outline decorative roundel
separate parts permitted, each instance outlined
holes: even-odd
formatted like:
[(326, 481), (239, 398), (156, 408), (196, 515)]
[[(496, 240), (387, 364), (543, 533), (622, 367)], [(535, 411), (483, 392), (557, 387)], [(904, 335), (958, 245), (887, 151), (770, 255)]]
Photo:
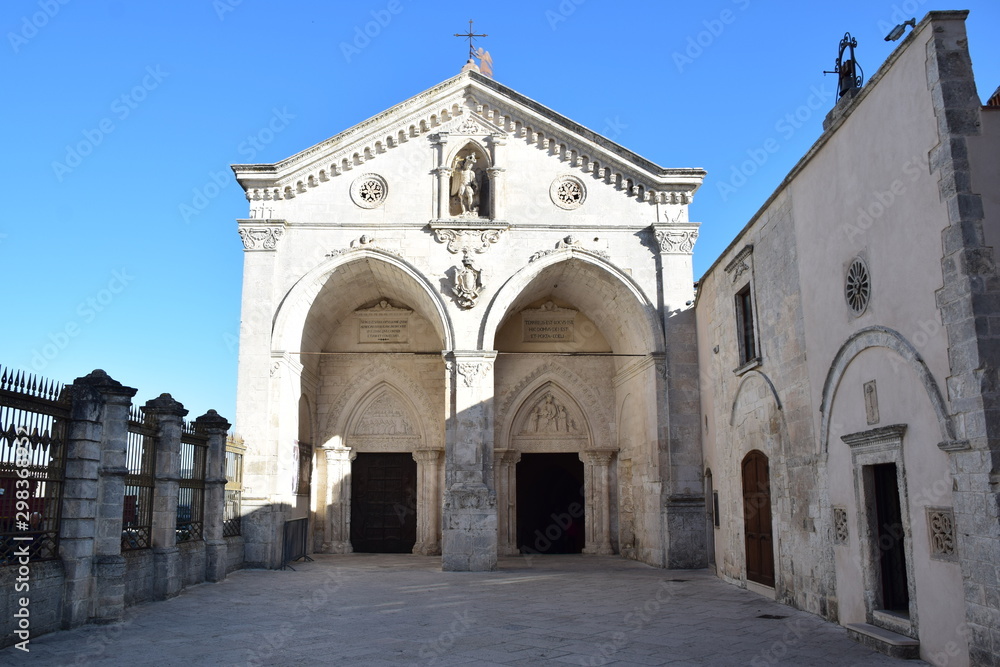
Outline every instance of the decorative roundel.
[(561, 208), (568, 210), (578, 208), (583, 204), (586, 198), (586, 190), (583, 182), (577, 177), (570, 175), (565, 175), (556, 178), (550, 186), (550, 196), (553, 202)]
[(848, 269), (845, 284), (845, 295), (847, 303), (854, 315), (858, 316), (865, 312), (871, 298), (871, 281), (868, 268), (863, 260), (859, 257), (854, 259)]
[(381, 175), (371, 173), (361, 175), (352, 184), (350, 193), (354, 203), (360, 207), (369, 209), (381, 206), (384, 202), (388, 193), (387, 182)]

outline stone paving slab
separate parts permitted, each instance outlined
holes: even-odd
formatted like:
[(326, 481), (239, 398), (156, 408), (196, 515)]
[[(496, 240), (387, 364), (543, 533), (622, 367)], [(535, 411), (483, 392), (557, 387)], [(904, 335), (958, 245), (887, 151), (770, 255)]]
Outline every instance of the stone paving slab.
[[(439, 558), (407, 555), (315, 555), (315, 561), (295, 564), (295, 571), (244, 570), (231, 574), (225, 582), (191, 587), (175, 599), (128, 608), (123, 624), (89, 627), (32, 638), (28, 654), (11, 647), (0, 651), (1, 665), (382, 665), (535, 665), (543, 663), (578, 665), (752, 665), (914, 665), (923, 663), (890, 659), (851, 641), (843, 628), (723, 582), (708, 571), (665, 571), (616, 557), (562, 556), (502, 558), (497, 573), (441, 572)], [(784, 617), (762, 620), (762, 613)]]

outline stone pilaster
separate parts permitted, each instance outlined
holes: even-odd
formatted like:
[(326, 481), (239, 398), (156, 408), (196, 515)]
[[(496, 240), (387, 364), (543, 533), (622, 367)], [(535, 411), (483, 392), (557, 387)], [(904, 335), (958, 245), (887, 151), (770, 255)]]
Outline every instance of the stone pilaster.
[(580, 459), (585, 463), (585, 520), (586, 538), (584, 554), (611, 555), (613, 551), (610, 540), (610, 466), (615, 454), (615, 450), (589, 450), (580, 454)]
[(99, 369), (85, 377), (79, 378), (71, 385), (72, 407), (67, 432), (66, 463), (60, 536), (60, 551), (65, 573), (63, 627), (75, 627), (92, 619), (100, 622), (112, 622), (121, 618), (124, 607), (124, 560), (121, 554), (121, 540), (128, 411), (135, 389), (124, 387)]
[(494, 459), (495, 463), (494, 474), (498, 511), (498, 555), (516, 555), (518, 551), (516, 527), (516, 464), (520, 461), (521, 455), (519, 451), (508, 449), (494, 450)]
[(180, 478), (180, 449), (183, 418), (188, 412), (181, 403), (173, 399), (169, 394), (165, 393), (145, 403), (144, 409), (147, 415), (151, 415), (157, 423), (155, 473), (153, 496), (152, 529), (152, 549), (154, 557), (154, 597), (161, 600), (176, 596), (183, 586), (179, 567), (179, 550), (176, 544), (176, 521), (178, 494), (178, 482)]
[(953, 494), (958, 546), (963, 576), (971, 664), (1000, 666), (1000, 607), (1000, 587), (995, 568), (1000, 556), (1000, 385), (995, 380), (1000, 366), (1000, 337), (980, 324), (994, 319), (1000, 295), (995, 249), (987, 245), (983, 228), (983, 198), (972, 189), (968, 140), (981, 134), (980, 101), (975, 87), (964, 22), (967, 12), (933, 12), (931, 24), (923, 29), (934, 31), (927, 44), (927, 80), (937, 120), (939, 142), (930, 154), (930, 169), (938, 177), (940, 197), (947, 208), (949, 226), (942, 231), (942, 287), (935, 296), (948, 337), (950, 370), (946, 386), (957, 440), (939, 445), (949, 454), (955, 489)]
[(495, 351), (455, 351), (446, 353), (448, 403), (446, 433), (446, 484), (442, 536), (442, 568), (448, 571), (491, 571), (497, 567), (497, 516), (496, 497), (493, 487), (493, 400)]
[(350, 487), (349, 483), (352, 461), (356, 454), (352, 449), (329, 448), (325, 449), (327, 477), (326, 494), (327, 519), (325, 527), (325, 548), (328, 553), (349, 553), (353, 551), (350, 539)]
[(412, 456), (417, 463), (417, 540), (412, 553), (424, 555), (441, 555), (440, 537), (441, 525), (441, 509), (440, 468), (444, 452), (438, 448), (413, 451)]
[(225, 505), (225, 487), (226, 483), (225, 466), (226, 436), (231, 424), (214, 410), (210, 410), (195, 421), (196, 432), (207, 436), (207, 450), (204, 504), (203, 531), (206, 553), (206, 565), (205, 580), (215, 582), (225, 579), (227, 566), (227, 546), (223, 534), (223, 528)]

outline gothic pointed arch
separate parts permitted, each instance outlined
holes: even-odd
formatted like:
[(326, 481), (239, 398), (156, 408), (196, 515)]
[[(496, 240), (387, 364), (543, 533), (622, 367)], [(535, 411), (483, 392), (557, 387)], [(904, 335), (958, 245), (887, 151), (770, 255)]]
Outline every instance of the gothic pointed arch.
[(435, 419), (435, 410), (429, 396), (414, 379), (387, 360), (378, 359), (356, 375), (366, 380), (345, 388), (330, 406), (321, 435), (322, 445), (327, 448), (346, 448), (367, 438), (396, 436), (411, 449), (421, 448), (444, 449), (442, 421), (444, 416)]

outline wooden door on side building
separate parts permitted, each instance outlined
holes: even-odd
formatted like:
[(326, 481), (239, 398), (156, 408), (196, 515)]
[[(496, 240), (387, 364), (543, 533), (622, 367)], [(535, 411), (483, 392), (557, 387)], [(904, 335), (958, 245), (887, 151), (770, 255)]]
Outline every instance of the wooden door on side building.
[(754, 449), (744, 459), (742, 465), (743, 498), (744, 506), (747, 579), (766, 586), (773, 587), (775, 582), (769, 477), (769, 465), (767, 456)]

